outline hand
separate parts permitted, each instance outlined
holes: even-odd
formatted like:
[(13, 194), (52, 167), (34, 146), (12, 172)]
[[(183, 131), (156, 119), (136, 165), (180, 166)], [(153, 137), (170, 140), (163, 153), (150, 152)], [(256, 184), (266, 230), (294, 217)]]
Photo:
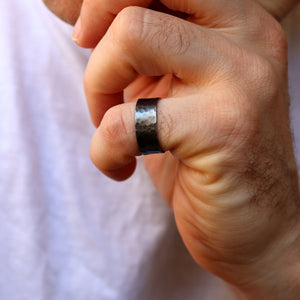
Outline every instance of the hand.
[[(262, 299), (293, 299), (299, 286), (298, 266), (299, 230), (298, 180), (289, 127), (286, 46), (285, 36), (279, 24), (258, 5), (250, 1), (205, 1), (205, 19), (201, 1), (179, 1), (164, 0), (169, 9), (190, 14), (189, 19), (185, 20), (140, 7), (130, 7), (122, 10), (114, 20), (104, 37), (94, 50), (89, 62), (85, 77), (85, 90), (93, 122), (98, 128), (91, 144), (91, 157), (96, 166), (105, 174), (117, 180), (127, 179), (135, 169), (135, 156), (139, 154), (135, 136), (134, 119), (134, 103), (138, 98), (153, 97), (162, 97), (158, 107), (159, 122), (158, 133), (162, 148), (169, 151), (162, 155), (155, 155), (143, 158), (154, 183), (162, 196), (173, 209), (179, 231), (192, 256), (202, 266), (231, 284), (237, 292), (246, 297)], [(127, 103), (123, 103), (123, 89)]]

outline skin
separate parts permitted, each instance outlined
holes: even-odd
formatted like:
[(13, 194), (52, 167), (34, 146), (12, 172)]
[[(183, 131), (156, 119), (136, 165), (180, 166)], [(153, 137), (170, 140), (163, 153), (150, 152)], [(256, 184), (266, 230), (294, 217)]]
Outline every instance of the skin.
[[(140, 154), (136, 142), (133, 116), (136, 98), (162, 96), (158, 109), (158, 133), (162, 148), (168, 152), (143, 158), (145, 165), (159, 192), (173, 210), (178, 229), (186, 246), (197, 263), (227, 282), (241, 299), (296, 299), (300, 292), (299, 273), (300, 226), (298, 178), (289, 125), (289, 105), (287, 71), (287, 47), (285, 35), (279, 23), (259, 5), (254, 2), (241, 0), (223, 1), (167, 0), (161, 1), (170, 10), (188, 14), (189, 18), (185, 20), (145, 8), (151, 3), (143, 1), (104, 1), (92, 0), (84, 2), (81, 11), (81, 30), (76, 35), (77, 44), (92, 45), (97, 41), (85, 73), (84, 86), (92, 120), (97, 129), (92, 141), (90, 153), (93, 163), (106, 175), (116, 180), (125, 180), (135, 171), (135, 157)], [(277, 9), (266, 2), (266, 6), (274, 13)], [(85, 19), (90, 9), (91, 23)], [(129, 2), (141, 7), (127, 7)], [(87, 28), (96, 28), (85, 35)], [(93, 13), (100, 14), (99, 18), (93, 17)], [(289, 2), (288, 7), (295, 3)]]
[[(90, 48), (95, 47), (110, 25), (116, 15), (124, 8), (130, 5), (135, 6), (133, 5), (144, 7), (152, 6), (155, 10), (166, 11), (166, 9), (161, 6), (160, 1), (154, 0), (122, 0), (118, 1), (82, 0), (43, 0), (44, 4), (56, 15), (61, 19), (70, 24), (74, 25), (81, 14), (82, 31), (80, 35), (75, 38), (79, 46)], [(297, 4), (298, 0), (257, 0), (257, 2), (276, 18), (280, 20)], [(167, 10), (167, 12), (173, 14), (172, 10)]]
[(83, 0), (43, 0), (44, 4), (58, 17), (68, 23), (72, 25), (74, 25), (80, 14), (80, 11)]

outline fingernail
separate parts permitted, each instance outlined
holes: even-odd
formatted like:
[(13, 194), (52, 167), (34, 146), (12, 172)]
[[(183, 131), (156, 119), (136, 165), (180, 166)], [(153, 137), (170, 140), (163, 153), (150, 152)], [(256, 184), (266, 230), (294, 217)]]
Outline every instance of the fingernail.
[(78, 18), (74, 27), (72, 35), (72, 38), (76, 43), (79, 39), (81, 28), (81, 19), (79, 15), (79, 18)]

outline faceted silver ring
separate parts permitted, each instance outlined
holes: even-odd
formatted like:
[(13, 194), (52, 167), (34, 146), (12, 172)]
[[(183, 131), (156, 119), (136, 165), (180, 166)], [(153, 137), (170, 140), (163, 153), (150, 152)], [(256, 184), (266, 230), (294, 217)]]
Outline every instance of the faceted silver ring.
[(157, 135), (157, 103), (161, 98), (147, 98), (145, 99), (139, 99), (136, 104), (135, 113), (135, 121), (136, 137), (140, 152), (144, 155), (152, 154), (157, 153), (161, 153), (163, 152), (160, 146), (159, 141)]

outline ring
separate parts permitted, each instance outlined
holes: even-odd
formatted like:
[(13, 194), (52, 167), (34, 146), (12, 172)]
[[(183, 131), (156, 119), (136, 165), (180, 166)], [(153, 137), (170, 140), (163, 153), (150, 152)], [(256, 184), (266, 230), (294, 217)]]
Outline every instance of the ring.
[(148, 98), (144, 99), (142, 98), (137, 101), (135, 109), (135, 121), (136, 137), (139, 149), (142, 155), (146, 155), (150, 154), (161, 153), (163, 152), (161, 148), (158, 140), (157, 131), (157, 104), (160, 98)]

